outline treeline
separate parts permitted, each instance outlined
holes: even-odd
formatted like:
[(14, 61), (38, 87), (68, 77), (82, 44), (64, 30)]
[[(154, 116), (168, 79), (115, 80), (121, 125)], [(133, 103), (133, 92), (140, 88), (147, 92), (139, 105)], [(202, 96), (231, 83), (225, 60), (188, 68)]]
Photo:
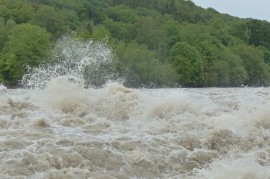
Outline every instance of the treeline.
[(241, 19), (219, 13), (213, 9), (204, 9), (196, 6), (192, 1), (183, 0), (80, 0), (0, 0), (0, 82), (9, 85), (16, 85), (28, 68), (37, 66), (45, 59), (49, 59), (52, 48), (57, 39), (66, 34), (82, 40), (108, 41), (115, 54), (116, 67), (120, 75), (126, 79), (126, 85), (134, 87), (147, 86), (173, 86), (180, 85), (185, 87), (236, 86), (270, 86), (270, 23), (253, 19)]

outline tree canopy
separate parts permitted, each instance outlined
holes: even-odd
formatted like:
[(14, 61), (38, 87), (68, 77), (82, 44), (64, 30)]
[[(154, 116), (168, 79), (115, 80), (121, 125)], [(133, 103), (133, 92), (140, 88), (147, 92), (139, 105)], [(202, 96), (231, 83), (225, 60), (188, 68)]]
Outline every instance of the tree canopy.
[(242, 19), (218, 12), (211, 8), (205, 9), (197, 6), (189, 0), (82, 0), (0, 0), (0, 83), (17, 85), (27, 69), (37, 66), (42, 62), (48, 62), (53, 46), (60, 37), (67, 35), (84, 40), (102, 41), (108, 43), (114, 52), (114, 59), (117, 65), (118, 73), (126, 79), (125, 85), (133, 87), (150, 86), (159, 87), (163, 86), (206, 87), (217, 86), (221, 87), (240, 86), (244, 85), (251, 86), (268, 86), (270, 82), (270, 22), (253, 19)]

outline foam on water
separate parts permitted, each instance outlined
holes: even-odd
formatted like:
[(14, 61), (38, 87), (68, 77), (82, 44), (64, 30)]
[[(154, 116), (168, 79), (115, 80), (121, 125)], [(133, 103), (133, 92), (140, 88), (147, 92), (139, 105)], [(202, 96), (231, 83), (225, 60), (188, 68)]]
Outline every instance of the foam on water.
[(6, 93), (7, 91), (7, 89), (4, 85), (0, 84), (0, 93)]
[[(7, 89), (1, 85), (0, 92), (0, 178), (83, 178), (201, 178), (270, 178), (270, 143), (269, 106), (270, 92), (269, 88), (234, 88), (178, 89), (131, 89), (115, 82), (108, 82), (101, 88), (85, 88), (85, 77), (79, 67), (71, 68), (65, 72), (58, 73), (59, 67), (47, 67), (41, 66), (24, 78), (27, 85), (31, 89)], [(99, 54), (96, 50), (91, 57), (84, 57), (95, 61)], [(43, 78), (39, 77), (50, 73), (54, 75)], [(58, 65), (66, 64), (62, 60)], [(105, 77), (104, 81), (110, 78)]]
[(199, 173), (200, 173), (202, 178), (216, 179), (237, 178), (241, 179), (252, 178), (260, 179), (263, 178), (269, 178), (270, 173), (269, 171), (269, 167), (264, 166), (262, 165), (257, 161), (258, 159), (253, 156), (246, 156), (245, 158), (220, 160), (216, 161), (207, 169), (200, 170)]
[[(171, 89), (139, 90), (126, 88), (116, 83), (109, 84), (100, 89), (84, 89), (76, 84), (60, 79), (53, 79), (45, 90), (7, 90), (6, 94), (1, 94), (0, 121), (0, 156), (1, 162), (0, 166), (1, 176), (6, 178), (13, 177), (40, 178), (161, 178), (268, 178), (270, 174), (270, 134), (268, 120), (268, 94), (258, 94), (256, 89)], [(238, 108), (230, 107), (237, 102)], [(266, 87), (263, 91), (270, 91)]]

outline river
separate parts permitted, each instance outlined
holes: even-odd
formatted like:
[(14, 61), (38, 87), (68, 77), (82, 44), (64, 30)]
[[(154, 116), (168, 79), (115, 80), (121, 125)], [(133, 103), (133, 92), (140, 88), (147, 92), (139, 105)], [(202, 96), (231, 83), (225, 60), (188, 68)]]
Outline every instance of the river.
[(109, 83), (101, 89), (84, 89), (75, 84), (60, 78), (56, 78), (44, 89), (7, 89), (0, 85), (0, 178), (15, 178), (82, 179), (91, 178), (95, 179), (130, 178), (185, 178), (189, 179), (210, 178), (218, 179), (233, 178), (270, 178), (270, 88), (210, 88), (194, 89), (190, 88), (160, 89), (133, 89), (127, 88), (117, 83)]

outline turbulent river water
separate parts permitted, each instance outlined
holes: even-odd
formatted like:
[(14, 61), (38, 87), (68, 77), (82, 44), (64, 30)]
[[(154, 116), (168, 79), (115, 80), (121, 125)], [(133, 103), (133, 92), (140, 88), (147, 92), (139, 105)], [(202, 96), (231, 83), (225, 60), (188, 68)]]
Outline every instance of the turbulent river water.
[[(106, 81), (115, 81), (114, 67), (111, 50), (102, 44), (91, 42), (81, 42), (65, 37), (54, 48), (60, 52), (55, 57), (57, 63), (38, 67), (26, 74), (22, 80), (25, 89), (8, 89), (0, 84), (0, 179), (116, 179), (164, 178), (209, 179), (265, 179), (270, 178), (270, 88), (217, 88), (187, 89), (182, 88), (168, 89), (135, 89), (127, 88), (119, 83)], [(100, 88), (91, 88), (91, 84), (98, 84), (108, 83)]]
[(62, 78), (56, 78), (44, 89), (7, 89), (2, 85), (0, 89), (0, 178), (49, 178), (53, 179), (68, 178), (83, 178), (103, 179), (120, 178), (225, 178), (270, 178), (270, 88), (216, 88), (194, 89), (130, 89), (116, 83), (109, 83), (104, 88), (96, 89), (84, 89)]

